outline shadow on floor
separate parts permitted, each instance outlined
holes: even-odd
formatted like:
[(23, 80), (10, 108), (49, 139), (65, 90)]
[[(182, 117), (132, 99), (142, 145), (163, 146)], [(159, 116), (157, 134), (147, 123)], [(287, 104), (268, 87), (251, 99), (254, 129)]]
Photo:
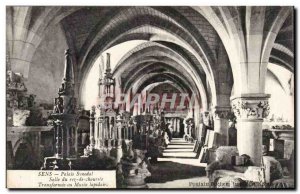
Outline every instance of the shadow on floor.
[(149, 171), (151, 172), (151, 177), (148, 177), (146, 180), (147, 183), (165, 183), (171, 181), (182, 179), (186, 179), (191, 178), (205, 176), (206, 174), (205, 169), (204, 167), (200, 167), (189, 165), (168, 161), (160, 161), (159, 163), (153, 164), (149, 167)]

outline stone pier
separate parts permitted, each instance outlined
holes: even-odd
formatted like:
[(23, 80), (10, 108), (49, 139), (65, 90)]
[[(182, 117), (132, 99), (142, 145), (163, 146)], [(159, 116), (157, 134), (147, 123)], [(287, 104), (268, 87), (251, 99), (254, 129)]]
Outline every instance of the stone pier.
[(251, 160), (255, 166), (260, 166), (262, 157), (262, 123), (264, 118), (268, 116), (269, 112), (269, 108), (268, 99), (271, 96), (267, 94), (245, 94), (241, 96), (231, 98), (232, 106), (234, 113), (237, 118), (237, 146), (239, 151), (239, 155), (246, 154), (251, 157)]

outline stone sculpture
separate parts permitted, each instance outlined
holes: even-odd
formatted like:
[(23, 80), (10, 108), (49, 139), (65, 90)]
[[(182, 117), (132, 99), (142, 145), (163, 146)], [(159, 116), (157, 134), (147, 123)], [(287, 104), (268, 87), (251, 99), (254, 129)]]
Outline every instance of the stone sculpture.
[(122, 174), (124, 178), (123, 187), (130, 188), (147, 188), (147, 186), (145, 182), (145, 178), (151, 176), (151, 173), (147, 170), (148, 164), (147, 160), (145, 157), (145, 153), (143, 150), (133, 149), (131, 144), (130, 143), (122, 158), (120, 163), (122, 167)]

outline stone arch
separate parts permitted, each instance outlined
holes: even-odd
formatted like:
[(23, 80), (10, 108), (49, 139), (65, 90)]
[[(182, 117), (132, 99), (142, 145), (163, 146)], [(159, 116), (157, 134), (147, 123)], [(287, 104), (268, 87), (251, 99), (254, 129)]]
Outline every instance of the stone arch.
[[(271, 51), (274, 46), (275, 40), (278, 33), (281, 27), (290, 13), (291, 11), (292, 10), (288, 7), (282, 7), (277, 15), (277, 16), (273, 22), (268, 32), (267, 33), (265, 40), (263, 44), (263, 48), (262, 52), (261, 59), (262, 64), (260, 72), (261, 72), (260, 77), (261, 75), (264, 79), (266, 76), (267, 67), (270, 57)], [(262, 79), (260, 84), (262, 84), (263, 88), (265, 85), (265, 81), (266, 80)], [(263, 90), (264, 92), (264, 87)]]
[[(102, 17), (94, 27), (87, 33), (89, 34), (81, 48), (78, 49), (70, 37), (70, 33), (65, 25), (66, 23), (65, 18), (71, 18), (83, 10), (88, 11), (93, 10), (95, 11), (99, 8), (83, 7), (56, 7), (50, 6), (45, 8), (36, 6), (26, 13), (26, 17), (28, 16), (27, 28), (28, 34), (26, 41), (32, 42), (38, 45), (41, 40), (41, 36), (51, 24), (57, 24), (61, 22), (67, 37), (69, 46), (74, 51), (76, 56), (73, 58), (76, 64), (77, 59), (80, 59), (81, 54), (91, 45), (100, 44), (98, 34), (101, 29), (103, 29), (109, 33), (112, 28), (110, 23), (117, 23), (112, 21), (118, 20), (123, 21), (129, 21), (129, 18), (135, 17), (134, 21), (147, 23), (153, 26), (165, 27), (164, 31), (169, 28), (169, 32), (175, 32), (177, 36), (185, 39), (185, 44), (191, 46), (194, 50), (193, 54), (197, 54), (197, 58), (201, 61), (202, 65), (207, 66), (207, 75), (213, 84), (213, 70), (210, 66), (214, 64), (216, 60), (213, 53), (214, 46), (209, 42), (207, 33), (210, 29), (214, 34), (214, 30), (204, 18), (203, 16), (195, 11), (191, 14), (187, 14), (194, 10), (193, 9), (188, 7), (109, 7), (101, 7), (105, 16), (112, 16), (110, 17)], [(29, 58), (33, 54), (35, 49), (27, 49), (29, 53), (23, 53)], [(208, 29), (206, 31), (200, 29), (201, 24), (206, 25)], [(155, 23), (155, 19), (163, 19), (162, 22)], [(81, 69), (77, 69), (74, 73), (77, 74)], [(152, 38), (157, 38), (157, 35), (152, 35)], [(199, 20), (192, 19), (199, 16)], [(145, 17), (143, 22), (141, 17)], [(135, 26), (131, 26), (132, 30)], [(35, 17), (31, 18), (32, 14)]]
[[(132, 88), (136, 88), (136, 90), (132, 92), (138, 92), (140, 91), (140, 87), (143, 83), (143, 81), (145, 81), (159, 75), (163, 76), (163, 78), (167, 78), (166, 79), (171, 81), (180, 87), (183, 91), (187, 92), (192, 93), (192, 88), (196, 87), (192, 85), (187, 81), (178, 74), (174, 72), (167, 72), (169, 73), (164, 72), (160, 72), (152, 71), (153, 72), (148, 72), (146, 76), (140, 76), (136, 77), (134, 82), (133, 82), (126, 88), (125, 89), (125, 93)], [(134, 86), (138, 84), (138, 86)], [(194, 91), (197, 89), (193, 90)], [(186, 83), (184, 82), (186, 81)]]
[[(30, 140), (25, 139), (27, 138), (22, 137), (20, 138), (14, 143), (13, 148), (13, 154), (15, 157), (15, 154), (18, 148), (21, 143), (25, 143), (31, 145), (31, 144)], [(32, 146), (31, 147), (32, 149)]]
[(37, 168), (39, 164), (38, 163), (36, 160), (36, 153), (31, 143), (30, 139), (28, 139), (23, 137), (19, 139), (18, 139), (14, 145), (13, 147), (14, 165), (14, 169), (33, 169)]
[[(84, 13), (92, 11), (96, 12), (100, 8), (94, 7), (55, 7), (51, 6), (44, 9), (41, 7), (35, 7), (26, 14), (30, 17), (33, 12), (36, 17), (32, 18), (28, 25), (29, 32), (35, 32), (26, 38), (28, 41), (39, 42), (41, 38), (39, 35), (43, 33), (51, 24), (56, 24), (61, 22), (67, 37), (69, 46), (73, 50), (75, 55), (73, 58), (76, 64), (78, 58), (80, 65), (86, 50), (90, 55), (90, 51), (100, 45), (106, 45), (105, 48), (109, 48), (122, 37), (118, 37), (107, 41), (103, 41), (103, 34), (108, 34), (112, 35), (114, 31), (118, 34), (129, 31), (122, 29), (122, 23), (127, 23), (131, 25), (128, 29), (135, 29), (139, 26), (148, 25), (148, 29), (155, 27), (169, 33), (174, 33), (177, 38), (182, 39), (186, 49), (190, 49), (204, 68), (207, 79), (210, 84), (214, 94), (218, 90), (214, 87), (216, 80), (213, 66), (216, 62), (215, 53), (216, 44), (211, 42), (208, 33), (215, 33), (213, 26), (210, 26), (208, 20), (191, 7), (101, 7), (101, 13), (105, 16), (111, 17), (102, 17), (94, 20), (93, 26), (88, 28), (88, 35), (78, 49), (70, 36), (69, 29), (64, 25), (68, 22), (66, 18), (72, 19), (78, 13)], [(153, 33), (147, 38), (158, 41), (166, 37), (160, 37)], [(82, 69), (76, 69), (74, 73), (76, 78), (78, 73), (82, 72)], [(77, 83), (84, 79), (80, 74)], [(137, 37), (133, 38), (134, 34), (128, 33), (131, 38), (136, 39)], [(218, 99), (213, 96), (214, 105)], [(101, 49), (95, 49), (95, 52), (101, 52)], [(202, 24), (206, 26), (205, 28), (200, 27)], [(28, 52), (34, 53), (34, 49)], [(84, 64), (89, 63), (84, 60)], [(218, 36), (215, 41), (218, 42)]]
[(143, 91), (146, 90), (150, 92), (151, 92), (153, 88), (162, 84), (169, 84), (175, 88), (182, 93), (186, 92), (186, 90), (175, 83), (171, 81), (164, 81), (162, 82), (155, 82), (149, 85), (143, 89)]
[[(189, 76), (191, 76), (196, 84), (197, 87), (199, 92), (198, 94), (200, 95), (203, 102), (202, 104), (205, 109), (207, 108), (207, 99), (205, 95), (205, 89), (201, 80), (202, 79), (197, 78), (198, 74), (195, 72), (193, 73), (194, 69), (190, 67), (189, 63), (186, 63), (177, 53), (173, 52), (165, 47), (160, 45), (156, 43), (146, 43), (139, 46), (131, 51), (127, 52), (129, 53), (123, 57), (117, 65), (115, 69), (114, 74), (116, 76), (120, 74), (120, 72), (124, 73), (124, 70), (129, 68), (129, 70), (134, 67), (129, 67), (133, 64), (139, 65), (134, 61), (138, 61), (146, 56), (154, 56), (158, 57), (159, 56), (163, 56), (173, 60), (173, 62), (169, 65), (178, 63), (180, 65), (175, 68), (180, 68), (180, 67), (184, 68), (183, 71), (184, 73), (185, 71), (189, 72)], [(174, 56), (178, 56), (176, 57), (174, 59)]]
[[(289, 14), (291, 9), (287, 7), (270, 7), (272, 8), (264, 7), (232, 7), (192, 7), (205, 17), (216, 30), (227, 52), (232, 68), (235, 85), (235, 91), (239, 94), (243, 93), (264, 92), (264, 80), (267, 66), (270, 56), (270, 52), (273, 46), (278, 31)], [(250, 79), (253, 84), (251, 85), (258, 85), (262, 84), (261, 88), (255, 89), (251, 88), (251, 86), (246, 87)], [(250, 69), (248, 64), (253, 62), (258, 63), (257, 67), (254, 69)], [(248, 73), (254, 71), (259, 73), (259, 79), (254, 79), (253, 75)]]
[(22, 73), (26, 79), (28, 76), (30, 65), (35, 52), (42, 40), (43, 36), (49, 27), (53, 24), (59, 23), (62, 19), (75, 11), (79, 7), (56, 7), (50, 6), (46, 7), (38, 6), (31, 7), (21, 6), (16, 6), (12, 7), (8, 6), (6, 10), (7, 12), (6, 17), (7, 15), (7, 34), (6, 32), (7, 40), (7, 52), (10, 68), (15, 72)]
[(178, 83), (180, 78), (176, 75), (171, 73), (149, 73), (147, 76), (139, 77), (135, 83), (133, 84), (132, 88), (136, 88), (135, 89), (132, 94), (139, 93), (147, 87), (150, 82), (150, 84), (157, 83), (163, 83), (167, 81), (162, 82), (158, 82), (158, 81), (154, 79), (159, 78), (165, 79), (172, 83), (172, 85), (176, 85), (176, 88), (180, 88), (179, 91), (186, 92), (191, 90), (192, 89), (188, 87), (190, 86), (183, 86)]
[[(96, 52), (98, 53), (105, 49), (103, 45), (107, 44), (108, 41), (107, 41), (103, 43), (105, 44), (100, 43), (100, 42), (96, 44), (99, 45), (95, 47), (93, 53), (94, 51), (94, 54), (90, 52), (91, 53), (89, 53), (91, 59), (91, 56), (96, 56)], [(153, 18), (147, 18), (147, 21), (151, 21), (148, 23), (152, 24), (149, 26), (155, 27), (155, 24), (157, 29), (158, 28), (160, 27), (153, 21)], [(85, 62), (87, 63), (84, 68), (82, 70), (83, 73), (81, 79), (84, 79), (86, 71), (85, 69), (88, 68), (89, 64), (88, 66), (87, 64), (92, 62), (88, 60)], [(210, 79), (209, 79), (211, 83), (214, 81), (211, 79), (211, 74), (208, 73), (208, 68), (207, 70), (207, 75)], [(134, 23), (136, 24), (136, 27), (139, 28), (140, 28), (136, 23), (143, 19), (140, 19), (140, 20), (133, 22), (128, 22), (130, 23)], [(126, 33), (126, 31), (124, 31), (124, 27), (126, 29), (127, 26), (124, 26), (118, 31), (123, 30), (124, 32), (125, 35)], [(198, 60), (200, 59), (202, 62), (203, 64), (203, 60), (198, 56)], [(109, 47), (114, 44), (110, 43), (112, 44), (106, 47)], [(116, 35), (114, 36), (118, 36), (120, 33), (120, 32)], [(107, 40), (108, 37), (102, 39)], [(110, 37), (112, 37), (112, 35), (110, 32)], [(214, 88), (213, 83), (212, 85), (213, 90)], [(89, 56), (87, 56), (87, 60), (88, 59)], [(119, 30), (115, 30), (113, 31), (117, 31)], [(117, 39), (121, 37), (121, 36), (117, 38)], [(150, 23), (153, 22), (153, 24)], [(162, 29), (165, 30), (167, 29)], [(95, 48), (98, 47), (97, 49)], [(144, 25), (143, 23), (142, 25)], [(160, 28), (162, 28), (161, 26)], [(168, 31), (170, 31), (169, 29)], [(146, 18), (145, 19), (146, 21)], [(180, 29), (179, 30), (180, 32)]]

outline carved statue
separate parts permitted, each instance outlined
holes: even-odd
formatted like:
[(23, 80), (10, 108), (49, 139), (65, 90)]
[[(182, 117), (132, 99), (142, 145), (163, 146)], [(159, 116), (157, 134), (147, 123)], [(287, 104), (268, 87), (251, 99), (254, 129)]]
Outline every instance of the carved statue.
[(122, 115), (121, 114), (117, 114), (116, 119), (117, 121), (121, 121), (122, 119)]
[(18, 100), (15, 98), (13, 98), (11, 102), (11, 107), (14, 108), (18, 108), (19, 107)]
[(84, 148), (84, 156), (89, 156), (89, 152), (87, 148)]
[(123, 156), (123, 157), (121, 161), (122, 168), (121, 172), (124, 177), (124, 182), (126, 187), (129, 188), (133, 187), (136, 188), (143, 188), (147, 187), (147, 186), (144, 179), (149, 176), (151, 176), (151, 174), (147, 168), (148, 167), (147, 160), (145, 157), (145, 154), (143, 150), (139, 150), (135, 149), (133, 151), (130, 147), (129, 149), (132, 150), (127, 154), (129, 155)]
[(47, 126), (54, 126), (54, 121), (50, 119), (48, 120), (47, 121)]
[(61, 93), (65, 91), (65, 83), (62, 83), (61, 87), (59, 89), (59, 93)]
[(16, 90), (21, 91), (27, 91), (27, 90), (24, 84), (24, 80), (23, 75), (19, 73), (15, 73), (11, 71), (7, 71), (7, 75), (6, 79), (8, 88), (18, 89)]
[(7, 106), (8, 108), (26, 110), (33, 106), (34, 101), (34, 97), (32, 100), (32, 102), (30, 105), (28, 102), (28, 98), (32, 96), (32, 97), (35, 95), (27, 95), (27, 90), (25, 86), (24, 81), (23, 75), (19, 73), (15, 73), (12, 71), (7, 71), (6, 83), (7, 85)]
[(19, 98), (18, 101), (18, 107), (22, 109), (26, 109), (29, 108), (28, 105), (27, 98), (29, 97), (25, 97), (23, 96)]
[(129, 143), (121, 147), (123, 147), (123, 159), (127, 161), (132, 161), (134, 158), (134, 154), (132, 148), (132, 142), (129, 142)]
[(54, 108), (53, 113), (60, 113), (58, 114), (63, 113), (63, 98), (59, 97), (57, 98), (55, 98), (55, 104)]
[(27, 101), (28, 107), (33, 107), (35, 103), (34, 101), (36, 96), (37, 95), (30, 94), (28, 98), (27, 97)]

